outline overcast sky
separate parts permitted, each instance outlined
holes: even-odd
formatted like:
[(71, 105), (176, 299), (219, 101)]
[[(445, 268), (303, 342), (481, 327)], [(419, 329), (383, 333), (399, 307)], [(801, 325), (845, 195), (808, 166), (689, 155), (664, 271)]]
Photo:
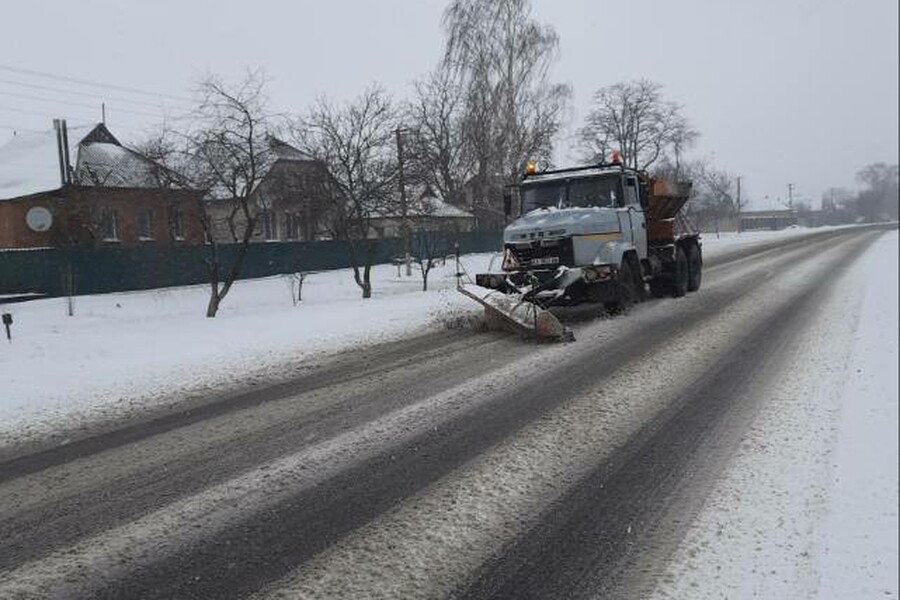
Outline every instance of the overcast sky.
[[(668, 99), (680, 102), (701, 136), (692, 152), (743, 178), (745, 196), (758, 208), (775, 207), (787, 197), (787, 183), (794, 183), (795, 198), (818, 201), (822, 191), (831, 186), (856, 187), (854, 172), (871, 161), (898, 163), (898, 0), (694, 0), (618, 3), (597, 0), (533, 0), (535, 18), (556, 28), (562, 45), (553, 78), (573, 86), (574, 98), (566, 135), (558, 141), (560, 162), (576, 162), (578, 154), (571, 137), (588, 110), (593, 92), (603, 85), (644, 77), (660, 82)], [(101, 95), (108, 105), (108, 126), (125, 141), (135, 140), (161, 117), (161, 100), (173, 114), (184, 108), (194, 83), (208, 71), (236, 78), (248, 67), (262, 66), (271, 77), (270, 96), (277, 109), (300, 113), (320, 94), (347, 100), (378, 80), (399, 99), (409, 94), (411, 81), (435, 66), (442, 48), (441, 17), (445, 0), (311, 0), (238, 2), (231, 0), (89, 0), (69, 1), (31, 0), (4, 3), (0, 53), (0, 144), (16, 129), (49, 129), (54, 115), (76, 124), (99, 120)], [(104, 89), (72, 80), (105, 84)], [(162, 98), (133, 91), (156, 92)]]

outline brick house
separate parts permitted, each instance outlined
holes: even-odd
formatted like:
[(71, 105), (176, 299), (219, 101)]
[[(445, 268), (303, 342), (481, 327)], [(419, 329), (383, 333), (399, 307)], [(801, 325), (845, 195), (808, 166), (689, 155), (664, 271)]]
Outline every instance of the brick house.
[(204, 239), (197, 213), (205, 191), (194, 189), (182, 178), (135, 151), (123, 146), (103, 124), (87, 128), (68, 128), (61, 121), (53, 131), (19, 134), (0, 148), (0, 248), (85, 247), (100, 245), (133, 246), (147, 244), (202, 244)]

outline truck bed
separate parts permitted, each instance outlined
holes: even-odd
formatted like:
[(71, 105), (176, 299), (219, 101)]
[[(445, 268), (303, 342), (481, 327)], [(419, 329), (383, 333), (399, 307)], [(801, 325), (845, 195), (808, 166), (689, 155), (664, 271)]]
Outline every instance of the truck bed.
[(671, 182), (660, 180), (654, 180), (651, 185), (645, 213), (647, 224), (648, 241), (655, 245), (672, 243), (677, 238), (697, 233), (691, 225), (680, 212), (690, 197), (692, 184), (688, 182)]

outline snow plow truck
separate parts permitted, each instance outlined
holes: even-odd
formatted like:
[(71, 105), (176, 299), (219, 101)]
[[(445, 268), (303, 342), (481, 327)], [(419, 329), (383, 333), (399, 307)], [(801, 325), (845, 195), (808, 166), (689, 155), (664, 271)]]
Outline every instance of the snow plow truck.
[(503, 250), (486, 273), (476, 274), (474, 283), (459, 284), (459, 291), (483, 305), (488, 315), (527, 335), (549, 340), (572, 339), (572, 335), (550, 311), (550, 307), (591, 303), (602, 304), (609, 312), (623, 312), (630, 304), (643, 300), (648, 292), (656, 297), (678, 297), (700, 289), (703, 264), (700, 235), (681, 211), (691, 193), (691, 183), (662, 180), (623, 165), (616, 152), (610, 163), (538, 172), (533, 163), (529, 163), (520, 184), (506, 188), (503, 205), (510, 222), (503, 232)]

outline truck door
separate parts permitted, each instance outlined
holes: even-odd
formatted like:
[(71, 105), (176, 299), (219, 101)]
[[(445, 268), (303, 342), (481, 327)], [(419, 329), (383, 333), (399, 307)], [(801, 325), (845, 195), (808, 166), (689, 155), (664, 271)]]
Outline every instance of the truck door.
[(624, 206), (620, 211), (620, 224), (622, 228), (624, 238), (632, 242), (640, 259), (647, 259), (647, 237), (645, 217), (640, 201), (638, 182), (636, 176), (628, 175), (625, 177), (624, 196)]

